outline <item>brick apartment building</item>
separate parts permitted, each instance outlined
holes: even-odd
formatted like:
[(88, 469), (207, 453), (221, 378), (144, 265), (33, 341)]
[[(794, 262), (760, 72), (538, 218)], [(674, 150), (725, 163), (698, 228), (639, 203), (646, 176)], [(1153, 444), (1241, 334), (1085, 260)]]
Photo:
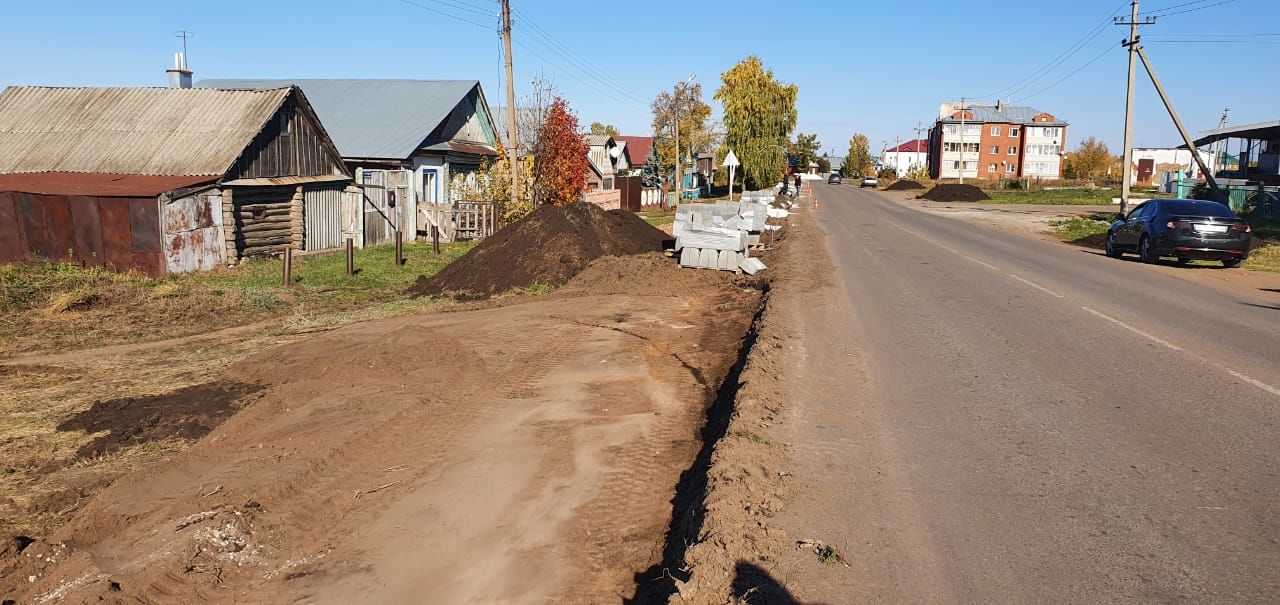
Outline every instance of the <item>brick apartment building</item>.
[(1020, 178), (1055, 180), (1062, 177), (1063, 169), (1062, 157), (1066, 147), (1066, 132), (1068, 124), (1052, 114), (1030, 107), (1011, 106), (1000, 103), (989, 105), (966, 103), (962, 109), (959, 103), (941, 103), (937, 121), (929, 132), (929, 157), (930, 177), (937, 179), (953, 179), (958, 178), (990, 180)]

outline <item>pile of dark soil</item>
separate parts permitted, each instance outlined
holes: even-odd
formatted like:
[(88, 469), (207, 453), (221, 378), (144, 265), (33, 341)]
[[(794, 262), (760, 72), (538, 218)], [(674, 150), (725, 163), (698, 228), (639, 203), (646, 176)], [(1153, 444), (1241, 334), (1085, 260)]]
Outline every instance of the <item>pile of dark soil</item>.
[(885, 190), (894, 191), (917, 190), (926, 188), (920, 183), (913, 180), (899, 180), (885, 188)]
[(77, 456), (87, 458), (113, 453), (132, 446), (173, 437), (194, 440), (204, 436), (234, 414), (238, 408), (234, 402), (261, 389), (258, 385), (228, 382), (214, 382), (185, 388), (163, 395), (139, 397), (126, 397), (109, 401), (97, 401), (88, 409), (64, 421), (57, 426), (58, 431), (82, 430), (89, 434), (103, 433), (77, 451)]
[(595, 259), (606, 256), (620, 256), (659, 251), (669, 236), (632, 213), (620, 210), (606, 211), (592, 204), (577, 203), (565, 206), (542, 206), (519, 221), (500, 230), (431, 278), (422, 277), (407, 292), (414, 297), (448, 294), (463, 297), (482, 297), (537, 285), (560, 287)]
[(965, 184), (939, 184), (920, 196), (924, 199), (941, 202), (977, 202), (991, 199), (986, 193), (976, 186)]

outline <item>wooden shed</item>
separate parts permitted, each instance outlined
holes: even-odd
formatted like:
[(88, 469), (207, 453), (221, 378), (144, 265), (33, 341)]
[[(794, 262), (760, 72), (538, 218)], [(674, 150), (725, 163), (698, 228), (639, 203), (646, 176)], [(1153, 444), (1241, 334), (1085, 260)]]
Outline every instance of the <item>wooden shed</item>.
[(208, 269), (252, 256), (280, 253), (286, 246), (306, 251), (339, 246), (342, 238), (342, 202), (350, 182), (349, 172), (300, 89), (293, 87), (258, 90), (9, 87), (0, 96), (0, 261), (55, 261), (139, 271), (152, 275)]

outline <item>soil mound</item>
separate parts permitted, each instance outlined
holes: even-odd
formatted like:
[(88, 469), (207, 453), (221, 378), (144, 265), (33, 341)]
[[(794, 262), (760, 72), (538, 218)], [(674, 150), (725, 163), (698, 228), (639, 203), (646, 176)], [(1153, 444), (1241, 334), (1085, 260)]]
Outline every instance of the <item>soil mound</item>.
[(641, 255), (622, 257), (603, 257), (596, 260), (565, 284), (561, 291), (567, 295), (586, 294), (600, 295), (609, 294), (629, 294), (651, 296), (693, 296), (730, 286), (741, 279), (733, 273), (718, 271), (701, 271), (682, 268), (673, 260), (658, 252)]
[(893, 191), (918, 190), (926, 188), (920, 183), (913, 180), (899, 180), (885, 188), (886, 190)]
[(924, 199), (941, 202), (971, 202), (982, 201), (991, 199), (986, 193), (976, 186), (965, 184), (939, 184), (920, 196)]
[(465, 255), (430, 278), (423, 277), (407, 292), (414, 297), (448, 294), (464, 297), (484, 297), (515, 289), (537, 285), (560, 286), (584, 269), (591, 261), (601, 257), (630, 255), (658, 251), (670, 236), (632, 213), (618, 210), (606, 211), (592, 204), (577, 203), (564, 206), (543, 206), (488, 238)]

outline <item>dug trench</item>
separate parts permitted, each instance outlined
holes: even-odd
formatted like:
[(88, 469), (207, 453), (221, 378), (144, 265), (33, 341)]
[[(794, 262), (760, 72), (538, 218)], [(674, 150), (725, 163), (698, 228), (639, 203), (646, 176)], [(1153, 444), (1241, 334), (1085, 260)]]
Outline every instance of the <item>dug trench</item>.
[[(0, 593), (18, 603), (79, 602), (556, 602), (560, 603), (661, 602), (674, 587), (661, 574), (685, 556), (679, 545), (698, 532), (696, 514), (714, 442), (723, 437), (732, 396), (768, 288), (763, 283), (718, 272), (680, 269), (659, 254), (598, 258), (555, 293), (464, 310), (359, 323), (250, 356), (216, 377), (220, 384), (251, 385), (225, 416), (219, 410), (207, 424), (177, 427), (198, 441), (185, 450), (124, 475), (91, 497), (60, 528), (14, 543), (0, 554)], [(91, 413), (67, 425), (68, 430), (101, 428), (99, 414)], [(111, 433), (137, 440), (140, 434), (115, 426)]]

